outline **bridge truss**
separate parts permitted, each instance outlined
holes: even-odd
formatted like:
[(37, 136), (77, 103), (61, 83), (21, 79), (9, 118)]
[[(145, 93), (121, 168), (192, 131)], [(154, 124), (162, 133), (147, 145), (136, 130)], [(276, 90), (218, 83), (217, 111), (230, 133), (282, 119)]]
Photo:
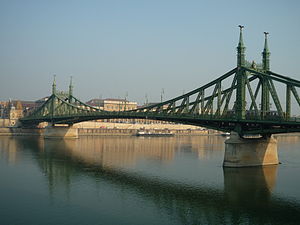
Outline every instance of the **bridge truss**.
[(50, 122), (53, 124), (72, 124), (84, 121), (100, 119), (125, 118), (136, 118), (162, 120), (178, 123), (196, 125), (227, 132), (235, 131), (241, 135), (252, 134), (256, 134), (267, 135), (277, 133), (300, 132), (300, 118), (294, 116), (300, 112), (300, 98), (298, 92), (300, 85), (300, 81), (270, 71), (270, 62), (269, 58), (270, 54), (267, 41), (267, 33), (265, 33), (265, 42), (264, 49), (262, 53), (262, 64), (250, 63), (245, 60), (245, 49), (243, 41), (242, 31), (243, 27), (240, 25), (240, 37), (237, 49), (237, 67), (228, 72), (216, 79), (201, 87), (180, 96), (166, 101), (133, 110), (123, 111), (105, 111), (88, 105), (82, 102), (73, 96), (73, 87), (71, 82), (68, 93), (57, 92), (55, 80), (52, 87), (52, 94), (44, 104), (29, 115), (20, 120), (24, 126), (35, 125), (41, 122)]

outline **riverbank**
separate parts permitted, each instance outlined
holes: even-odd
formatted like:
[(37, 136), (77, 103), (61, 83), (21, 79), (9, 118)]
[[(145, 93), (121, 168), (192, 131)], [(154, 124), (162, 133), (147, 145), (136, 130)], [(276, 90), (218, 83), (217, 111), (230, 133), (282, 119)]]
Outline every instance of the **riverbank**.
[(0, 128), (0, 136), (43, 136), (44, 132), (44, 129), (38, 128)]
[[(136, 134), (140, 129), (129, 129), (109, 128), (77, 128), (78, 130), (78, 135), (81, 136), (131, 136)], [(43, 128), (0, 128), (0, 136), (44, 136), (45, 129)], [(199, 130), (193, 129), (195, 130), (187, 129), (167, 129), (169, 130), (163, 129), (143, 129), (146, 131), (156, 132), (159, 133), (163, 133), (167, 131), (177, 136), (188, 135), (215, 135), (220, 134), (220, 132), (209, 130)]]
[[(77, 127), (78, 131), (78, 136), (132, 136), (136, 134), (136, 133), (142, 129), (130, 129), (110, 128), (83, 128)], [(171, 133), (177, 136), (204, 136), (213, 135), (217, 136), (223, 134), (223, 132), (212, 130), (206, 129), (208, 130), (202, 129), (165, 129), (167, 128), (161, 129), (155, 128), (153, 129), (144, 129), (142, 130), (146, 132), (159, 133)], [(44, 136), (45, 128), (16, 128), (12, 127), (10, 128), (0, 128), (0, 136)], [(288, 133), (284, 134), (275, 134), (274, 137), (281, 136), (300, 136), (300, 133)]]
[[(120, 129), (116, 128), (108, 129), (103, 129), (83, 128), (79, 128), (78, 131), (78, 135), (81, 136), (128, 136), (132, 136), (136, 134), (140, 129)], [(190, 135), (213, 135), (220, 134), (220, 133), (216, 131), (206, 130), (191, 130), (187, 129), (185, 130), (173, 129), (175, 130), (167, 129), (169, 130), (163, 129), (144, 129), (143, 131), (147, 132), (158, 133), (166, 133), (166, 130), (168, 133), (172, 133), (177, 136)]]

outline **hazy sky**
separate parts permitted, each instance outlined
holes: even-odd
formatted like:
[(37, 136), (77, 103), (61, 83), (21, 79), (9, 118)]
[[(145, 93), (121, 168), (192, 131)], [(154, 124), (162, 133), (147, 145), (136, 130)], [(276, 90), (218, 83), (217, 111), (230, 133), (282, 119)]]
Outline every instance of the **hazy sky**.
[(35, 100), (50, 94), (53, 74), (57, 74), (57, 87), (61, 90), (67, 90), (70, 76), (74, 77), (74, 95), (83, 101), (100, 97), (124, 97), (128, 93), (128, 99), (144, 103), (146, 93), (150, 102), (159, 101), (162, 88), (165, 90), (164, 99), (171, 98), (199, 87), (230, 70), (236, 66), (236, 49), (238, 38), (238, 24), (245, 25), (244, 38), (247, 60), (260, 62), (264, 40), (263, 31), (269, 31), (269, 45), (271, 53), (271, 70), (300, 80), (300, 1), (295, 0), (219, 1), (214, 0), (204, 1), (149, 0), (145, 1), (116, 0), (48, 1), (0, 0), (0, 100), (16, 99)]

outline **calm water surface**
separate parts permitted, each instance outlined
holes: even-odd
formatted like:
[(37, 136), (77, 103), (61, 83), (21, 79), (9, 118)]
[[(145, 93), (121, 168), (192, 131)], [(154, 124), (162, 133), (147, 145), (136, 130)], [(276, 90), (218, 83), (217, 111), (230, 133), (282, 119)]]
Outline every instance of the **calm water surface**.
[(300, 224), (300, 137), (294, 136), (277, 138), (281, 165), (261, 168), (222, 169), (224, 153), (224, 137), (188, 137), (149, 138), (127, 137), (82, 137), (76, 140), (45, 140), (41, 138), (19, 137), (0, 137), (0, 224), (6, 225), (79, 224), (131, 224), (248, 224)]

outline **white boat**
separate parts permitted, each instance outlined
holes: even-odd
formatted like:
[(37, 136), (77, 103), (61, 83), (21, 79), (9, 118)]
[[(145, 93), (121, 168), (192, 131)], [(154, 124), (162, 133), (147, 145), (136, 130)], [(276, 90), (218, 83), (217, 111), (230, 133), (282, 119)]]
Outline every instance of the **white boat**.
[(228, 137), (230, 136), (230, 133), (228, 132), (224, 133), (222, 133), (221, 136)]
[(174, 133), (166, 132), (149, 132), (143, 131), (139, 131), (134, 135), (136, 136), (151, 137), (169, 137), (174, 136)]

